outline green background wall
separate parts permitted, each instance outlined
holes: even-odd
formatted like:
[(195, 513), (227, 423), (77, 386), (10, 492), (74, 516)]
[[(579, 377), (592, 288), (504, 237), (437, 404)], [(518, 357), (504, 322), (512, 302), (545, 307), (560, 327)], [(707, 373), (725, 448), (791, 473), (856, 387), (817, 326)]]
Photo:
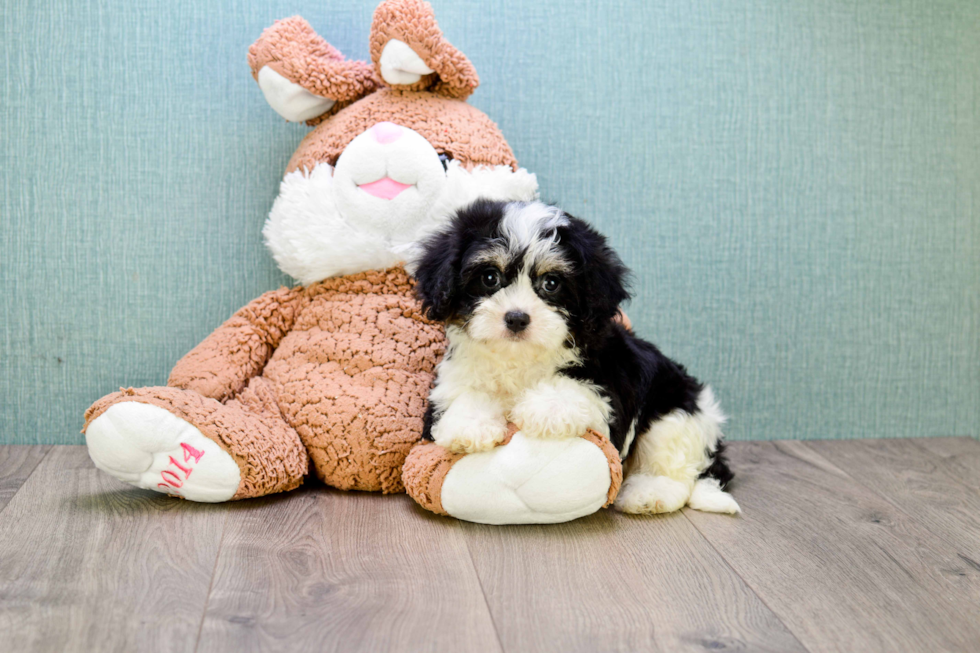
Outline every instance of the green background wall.
[[(483, 83), (471, 101), (499, 123), (523, 165), (539, 175), (543, 196), (592, 221), (608, 233), (636, 274), (636, 297), (629, 310), (638, 330), (714, 385), (731, 417), (728, 434), (737, 439), (929, 436), (980, 433), (980, 4), (974, 0), (717, 0), (474, 2), (439, 0), (433, 3), (445, 33), (476, 65)], [(372, 1), (158, 0), (4, 2), (0, 29), (3, 69), (0, 84), (0, 290), (3, 308), (0, 344), (0, 443), (79, 443), (83, 411), (91, 401), (122, 386), (164, 384), (172, 364), (242, 304), (285, 282), (262, 245), (260, 231), (288, 159), (307, 128), (284, 123), (265, 103), (244, 61), (247, 47), (273, 19), (300, 13), (347, 55), (366, 59)]]

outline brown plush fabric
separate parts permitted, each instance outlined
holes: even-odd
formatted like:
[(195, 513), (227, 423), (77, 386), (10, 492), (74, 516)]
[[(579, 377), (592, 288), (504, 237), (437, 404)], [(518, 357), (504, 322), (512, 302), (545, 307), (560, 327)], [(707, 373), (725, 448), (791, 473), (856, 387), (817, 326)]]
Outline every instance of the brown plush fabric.
[(223, 401), (240, 392), (252, 377), (260, 372), (284, 336), (292, 327), (297, 314), (307, 303), (306, 293), (301, 286), (290, 289), (283, 288), (265, 293), (242, 308), (179, 361), (172, 370), (168, 382), (169, 386), (192, 390), (204, 396)]
[(607, 499), (603, 506), (606, 507), (612, 504), (618, 494), (623, 478), (623, 469), (619, 454), (608, 438), (591, 429), (589, 429), (582, 437), (591, 442), (600, 448), (606, 457), (609, 463), (610, 473), (610, 485), (607, 495)]
[(163, 408), (191, 424), (233, 457), (242, 473), (239, 487), (232, 499), (250, 498), (294, 489), (300, 485), (308, 472), (309, 460), (306, 451), (295, 430), (286, 423), (277, 407), (274, 395), (268, 383), (256, 377), (237, 397), (225, 404), (191, 390), (169, 387), (130, 388), (105, 396), (90, 407), (85, 414), (85, 428), (111, 406), (122, 402), (133, 401)]
[(284, 337), (262, 373), (275, 390), (284, 417), (296, 429), (307, 448), (319, 478), (336, 488), (393, 492), (402, 492), (401, 468), (404, 459), (421, 434), (428, 390), (445, 346), (443, 327), (424, 318), (413, 292), (413, 284), (402, 267), (384, 271), (373, 271), (326, 280), (305, 288), (306, 303), (289, 334)]
[(345, 60), (342, 54), (318, 35), (304, 18), (297, 16), (274, 22), (249, 49), (248, 60), (254, 78), (258, 79), (259, 71), (267, 65), (287, 79), (303, 87), (315, 95), (334, 100), (335, 104), (326, 113), (307, 123), (315, 124), (375, 90), (378, 86), (373, 67), (364, 61)]
[(455, 453), (432, 442), (424, 441), (414, 446), (405, 461), (402, 472), (402, 477), (406, 492), (423, 508), (440, 515), (448, 515), (441, 504), (441, 491), (446, 476), (451, 468), (464, 455)]
[(394, 89), (415, 91), (430, 90), (439, 95), (464, 101), (479, 85), (479, 79), (475, 69), (468, 59), (445, 39), (437, 23), (430, 4), (419, 0), (388, 0), (377, 7), (374, 14), (370, 37), (370, 54), (376, 68), (377, 77), (381, 78), (380, 59), (383, 49), (390, 39), (396, 39), (406, 43), (434, 72), (421, 78), (417, 83), (409, 85), (390, 85)]
[(429, 92), (399, 91), (383, 88), (338, 112), (307, 135), (291, 158), (286, 172), (302, 169), (312, 170), (317, 164), (324, 162), (334, 165), (346, 146), (358, 135), (379, 122), (390, 121), (414, 130), (424, 137), (437, 151), (448, 154), (468, 169), (478, 165), (507, 165), (517, 170), (517, 160), (496, 124), (480, 111), (467, 103), (449, 99)]

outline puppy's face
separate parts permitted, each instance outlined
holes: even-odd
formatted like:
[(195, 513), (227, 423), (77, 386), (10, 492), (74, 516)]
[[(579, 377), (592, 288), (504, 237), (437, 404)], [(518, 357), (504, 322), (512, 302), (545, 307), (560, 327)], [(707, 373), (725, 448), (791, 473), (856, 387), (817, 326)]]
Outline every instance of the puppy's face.
[(461, 326), (476, 340), (518, 342), (553, 350), (563, 346), (569, 337), (567, 281), (572, 265), (556, 243), (555, 229), (568, 221), (560, 214), (538, 205), (528, 207), (512, 206), (506, 208), (499, 223), (499, 235), (489, 238), (479, 238), (470, 243), (460, 266), (458, 302), (451, 320)]
[(510, 203), (479, 201), (458, 212), (448, 228), (427, 240), (416, 270), (417, 290), (428, 316), (461, 327), (473, 340), (510, 346), (530, 346), (552, 350), (578, 344), (615, 316), (619, 303), (628, 297), (622, 283), (625, 269), (617, 256), (605, 243), (605, 239), (581, 221), (543, 203)]

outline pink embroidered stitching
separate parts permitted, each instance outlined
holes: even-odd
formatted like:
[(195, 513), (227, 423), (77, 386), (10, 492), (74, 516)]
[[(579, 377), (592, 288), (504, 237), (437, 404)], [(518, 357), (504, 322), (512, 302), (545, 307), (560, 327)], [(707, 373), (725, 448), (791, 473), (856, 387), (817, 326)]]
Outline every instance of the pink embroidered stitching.
[[(169, 494), (179, 496), (179, 492), (174, 492), (183, 485), (190, 476), (194, 468), (195, 464), (199, 463), (205, 452), (197, 449), (190, 445), (185, 443), (180, 443), (183, 450), (184, 463), (189, 463), (189, 466), (185, 466), (176, 460), (173, 456), (169, 456), (169, 463), (184, 473), (183, 479), (174, 471), (170, 469), (166, 469), (161, 472), (161, 480), (164, 482), (158, 483), (158, 487), (162, 488)], [(165, 475), (170, 474), (170, 479)], [(189, 462), (193, 459), (193, 463)]]

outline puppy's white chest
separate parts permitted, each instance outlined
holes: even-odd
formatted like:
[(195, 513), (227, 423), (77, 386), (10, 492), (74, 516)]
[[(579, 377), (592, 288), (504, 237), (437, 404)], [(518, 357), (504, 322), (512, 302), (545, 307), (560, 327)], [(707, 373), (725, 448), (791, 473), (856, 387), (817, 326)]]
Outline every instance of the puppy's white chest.
[(494, 352), (466, 351), (457, 350), (452, 358), (444, 362), (440, 369), (440, 382), (493, 396), (509, 411), (528, 390), (542, 383), (556, 378), (559, 367), (555, 360), (537, 360), (529, 355), (525, 358), (502, 355), (494, 355)]

